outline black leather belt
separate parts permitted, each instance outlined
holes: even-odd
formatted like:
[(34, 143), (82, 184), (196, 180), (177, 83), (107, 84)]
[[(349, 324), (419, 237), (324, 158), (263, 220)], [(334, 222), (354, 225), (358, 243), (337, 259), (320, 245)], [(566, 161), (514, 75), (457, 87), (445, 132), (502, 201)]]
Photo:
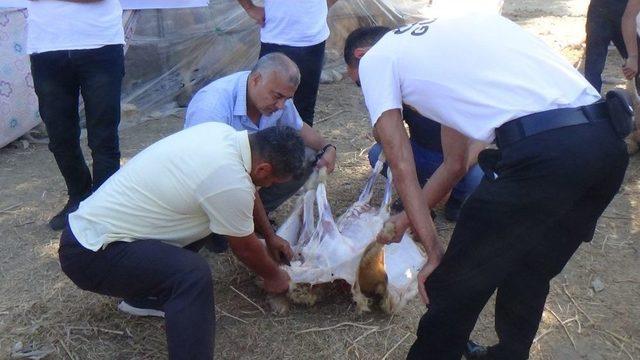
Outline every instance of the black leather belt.
[(554, 129), (575, 125), (590, 123), (608, 120), (609, 116), (607, 105), (603, 100), (592, 104), (575, 108), (568, 108), (556, 109), (530, 114), (510, 121), (497, 128), (495, 132), (496, 143), (499, 148), (507, 146), (530, 136)]

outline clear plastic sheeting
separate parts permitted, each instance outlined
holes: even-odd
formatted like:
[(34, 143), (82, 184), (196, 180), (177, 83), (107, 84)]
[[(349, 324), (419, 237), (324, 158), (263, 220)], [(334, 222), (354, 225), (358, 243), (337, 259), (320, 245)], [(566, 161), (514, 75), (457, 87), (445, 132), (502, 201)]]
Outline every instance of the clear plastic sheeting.
[[(137, 25), (129, 40), (129, 47), (126, 59), (126, 74), (124, 84), (124, 102), (128, 103), (128, 109), (136, 109), (146, 113), (160, 111), (177, 106), (186, 106), (192, 94), (213, 80), (237, 71), (250, 69), (257, 59), (260, 47), (259, 28), (238, 4), (236, 0), (213, 0), (208, 8), (137, 11)], [(413, 15), (421, 14), (416, 10), (426, 7), (427, 3), (423, 1), (399, 0), (356, 0), (352, 1), (339, 1), (330, 11), (329, 20), (331, 35), (327, 42), (326, 65), (341, 72), (343, 42), (348, 33), (359, 26), (380, 24), (397, 26)]]
[[(238, 4), (236, 0), (211, 0), (208, 8), (159, 10), (137, 10), (137, 26), (130, 39), (126, 63), (127, 74), (124, 85), (124, 101), (129, 104), (129, 109), (137, 109), (146, 113), (159, 111), (177, 106), (186, 106), (192, 94), (213, 80), (237, 71), (250, 69), (257, 59), (260, 45), (259, 28)], [(339, 80), (345, 71), (342, 50), (346, 36), (359, 26), (383, 25), (393, 27), (420, 19), (437, 16), (446, 9), (455, 9), (459, 12), (484, 10), (491, 11), (500, 11), (503, 0), (340, 0), (330, 9), (328, 21), (331, 31), (326, 47), (325, 62), (325, 73), (328, 69), (332, 74), (323, 77), (324, 82)]]
[[(174, 111), (177, 106), (186, 106), (195, 92), (214, 80), (240, 70), (250, 69), (257, 59), (260, 46), (258, 25), (248, 17), (236, 0), (211, 0), (208, 7), (195, 8), (125, 11), (123, 19), (127, 40), (126, 73), (123, 85), (123, 112), (122, 129), (150, 116), (160, 117)], [(423, 18), (438, 16), (430, 0), (340, 0), (330, 9), (328, 21), (331, 31), (326, 48), (324, 82), (340, 80), (345, 72), (342, 51), (345, 37), (357, 27), (371, 25), (383, 25), (394, 27)], [(21, 25), (14, 24), (13, 18), (17, 17), (15, 10), (1, 10), (0, 15), (0, 25), (11, 19), (10, 29), (0, 27), (3, 44), (11, 47), (15, 41), (24, 42), (26, 35), (23, 17)], [(4, 139), (0, 147), (30, 130), (30, 125), (17, 131), (15, 127), (7, 129), (9, 106), (2, 103), (0, 109), (0, 138)], [(432, 0), (436, 3), (463, 4), (457, 7), (460, 11), (480, 8), (495, 9), (502, 0)], [(23, 69), (18, 77), (30, 78), (28, 56), (22, 52), (19, 60), (12, 60), (15, 56), (11, 54), (0, 59), (0, 65), (6, 68), (16, 63)], [(19, 87), (26, 92), (19, 101), (30, 101), (30, 105), (22, 107), (33, 117), (33, 95), (32, 84)], [(19, 96), (14, 87), (13, 102)]]
[(326, 178), (326, 169), (321, 169), (320, 174), (314, 173), (305, 185), (305, 193), (298, 200), (291, 214), (276, 233), (289, 243), (294, 253), (290, 266), (282, 266), (292, 279), (287, 297), (294, 303), (313, 305), (322, 295), (322, 288), (335, 281), (344, 281), (350, 286), (353, 299), (359, 312), (369, 311), (374, 304), (387, 313), (395, 313), (402, 309), (410, 299), (417, 295), (417, 274), (426, 262), (426, 256), (408, 234), (404, 234), (400, 242), (383, 246), (375, 241), (377, 235), (383, 228), (385, 222), (389, 217), (389, 208), (393, 190), (391, 173), (388, 169), (384, 195), (379, 208), (371, 204), (373, 187), (383, 167), (384, 156), (381, 155), (357, 201), (335, 220), (327, 199)]

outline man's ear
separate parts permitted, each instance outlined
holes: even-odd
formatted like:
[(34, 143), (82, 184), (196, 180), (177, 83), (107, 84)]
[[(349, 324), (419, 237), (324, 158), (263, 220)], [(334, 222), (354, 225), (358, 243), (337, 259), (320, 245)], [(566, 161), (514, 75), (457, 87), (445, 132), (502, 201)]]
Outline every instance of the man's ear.
[(273, 169), (271, 164), (263, 161), (258, 164), (255, 169), (255, 174), (260, 178), (264, 178), (269, 176), (272, 175)]
[(371, 47), (359, 47), (354, 50), (354, 57), (359, 60), (363, 57), (370, 48)]
[(255, 72), (250, 78), (250, 82), (254, 87), (260, 83), (262, 75), (258, 72)]

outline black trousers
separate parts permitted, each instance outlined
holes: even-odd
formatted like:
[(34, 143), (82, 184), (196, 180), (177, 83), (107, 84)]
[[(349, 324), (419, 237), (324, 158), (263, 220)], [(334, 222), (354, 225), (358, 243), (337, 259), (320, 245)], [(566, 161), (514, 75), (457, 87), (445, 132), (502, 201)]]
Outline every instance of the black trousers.
[(80, 245), (68, 226), (61, 235), (59, 251), (59, 258), (63, 272), (81, 289), (104, 295), (126, 298), (143, 299), (151, 297), (156, 298), (165, 313), (165, 323), (169, 355), (169, 359), (213, 359), (214, 345), (213, 339), (215, 324), (213, 286), (211, 271), (205, 259), (196, 253), (206, 240), (205, 238), (184, 248), (169, 245), (157, 240), (138, 240), (131, 242), (117, 242), (109, 244), (106, 248), (93, 252)]
[[(80, 200), (96, 189), (110, 176), (119, 169), (120, 155), (118, 133), (118, 127), (120, 120), (120, 103), (122, 79), (124, 75), (124, 55), (122, 45), (109, 45), (97, 49), (54, 51), (30, 55), (31, 67), (35, 90), (38, 97), (40, 114), (45, 124), (50, 140), (49, 147), (63, 176), (71, 199)], [(80, 146), (80, 127), (78, 110), (80, 93), (84, 100), (88, 141), (93, 160), (93, 179), (85, 161)]]
[(591, 240), (599, 217), (617, 192), (622, 182), (628, 161), (624, 144), (614, 133), (610, 124), (605, 121), (551, 130), (529, 137), (499, 150), (485, 150), (479, 157), (480, 165), (490, 173), (495, 171), (497, 178), (488, 175), (466, 201), (448, 247), (440, 265), (427, 280), (426, 285), (431, 304), (420, 321), (416, 340), (408, 355), (408, 359), (459, 360), (471, 332), (481, 311), (496, 289), (495, 328), (500, 342), (489, 350), (496, 359), (526, 359), (539, 324), (549, 288), (549, 281), (560, 272), (582, 242)]
[(301, 76), (301, 80), (293, 99), (294, 104), (299, 114), (304, 122), (311, 126), (313, 125), (315, 107), (324, 57), (325, 41), (315, 45), (303, 47), (298, 47), (265, 43), (261, 43), (261, 47), (259, 57), (275, 52), (282, 52), (294, 61), (299, 68)]

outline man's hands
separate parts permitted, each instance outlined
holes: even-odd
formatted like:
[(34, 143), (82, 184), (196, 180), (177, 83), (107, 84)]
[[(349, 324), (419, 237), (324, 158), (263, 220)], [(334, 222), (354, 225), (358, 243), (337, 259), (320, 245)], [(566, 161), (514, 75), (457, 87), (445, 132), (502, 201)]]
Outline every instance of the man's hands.
[(245, 9), (249, 17), (253, 19), (260, 27), (264, 27), (265, 21), (265, 12), (264, 7), (258, 6), (253, 5)]
[(326, 167), (329, 174), (333, 172), (335, 168), (335, 165), (337, 156), (336, 151), (334, 147), (329, 147), (324, 153), (324, 154), (318, 161), (316, 165), (317, 168)]
[(284, 270), (280, 269), (279, 270), (276, 275), (270, 278), (264, 278), (263, 286), (265, 291), (269, 293), (275, 294), (279, 294), (287, 292), (289, 288), (290, 277)]
[(281, 264), (290, 262), (293, 257), (293, 252), (288, 242), (278, 235), (274, 234), (271, 238), (265, 239), (266, 245), (270, 255), (276, 262)]
[(418, 274), (417, 280), (418, 284), (418, 288), (422, 302), (427, 305), (429, 304), (428, 293), (427, 295), (425, 283), (431, 274), (439, 265), (442, 259), (444, 252), (444, 250), (441, 243), (436, 240), (433, 245), (430, 249), (426, 249), (427, 251), (428, 260), (421, 270)]
[(410, 223), (409, 219), (404, 211), (389, 218), (385, 223), (383, 229), (379, 232), (377, 236), (376, 241), (382, 244), (396, 243), (400, 242), (404, 234), (409, 227)]
[(637, 75), (638, 71), (638, 55), (631, 55), (626, 59), (622, 69), (625, 78), (629, 80), (634, 78)]

